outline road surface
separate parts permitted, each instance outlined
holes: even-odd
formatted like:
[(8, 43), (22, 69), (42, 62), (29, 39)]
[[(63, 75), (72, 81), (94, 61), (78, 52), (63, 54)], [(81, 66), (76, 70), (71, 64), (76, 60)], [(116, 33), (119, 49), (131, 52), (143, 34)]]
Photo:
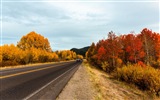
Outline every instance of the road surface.
[(40, 99), (46, 92), (48, 87), (51, 88), (52, 88), (53, 92), (45, 96), (43, 96), (43, 99), (55, 99), (61, 91), (70, 78), (78, 68), (81, 63), (81, 62), (72, 61), (70, 62), (61, 63), (53, 64), (46, 64), (38, 65), (33, 67), (17, 68), (5, 70), (1, 70), (0, 73), (0, 100), (23, 100), (21, 99), (27, 100), (31, 100)]

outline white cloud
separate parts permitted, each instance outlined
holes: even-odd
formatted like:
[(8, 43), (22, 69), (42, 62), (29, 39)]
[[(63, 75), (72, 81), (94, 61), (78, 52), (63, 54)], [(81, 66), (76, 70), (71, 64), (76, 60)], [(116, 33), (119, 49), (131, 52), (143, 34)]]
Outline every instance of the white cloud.
[(157, 3), (133, 3), (103, 2), (42, 2), (36, 3), (30, 2), (20, 3), (3, 3), (3, 37), (17, 37), (16, 39), (12, 39), (4, 38), (3, 43), (17, 43), (21, 37), (31, 31), (35, 31), (40, 34), (46, 37), (50, 40), (53, 50), (62, 49), (69, 49), (73, 47), (81, 47), (90, 45), (93, 42), (98, 42), (99, 39), (106, 38), (108, 32), (112, 30), (118, 34), (122, 34), (127, 33), (131, 31), (139, 32), (146, 27), (154, 31), (158, 32), (159, 30), (158, 25), (159, 27), (159, 12)]
[[(99, 19), (102, 19), (105, 14), (106, 16), (106, 12), (109, 13), (110, 13), (110, 7), (107, 3), (105, 6), (106, 6), (104, 10), (103, 6), (102, 8), (101, 5), (93, 3), (85, 3), (81, 2), (79, 3), (73, 2), (73, 3), (68, 2), (66, 3), (47, 3), (50, 5), (50, 9), (51, 7), (55, 7), (59, 9), (70, 17), (74, 20), (81, 20), (79, 21), (87, 20), (95, 19), (93, 18), (96, 17), (98, 18), (99, 16)], [(107, 16), (104, 18), (108, 18), (112, 16)], [(106, 9), (107, 8), (109, 9)]]

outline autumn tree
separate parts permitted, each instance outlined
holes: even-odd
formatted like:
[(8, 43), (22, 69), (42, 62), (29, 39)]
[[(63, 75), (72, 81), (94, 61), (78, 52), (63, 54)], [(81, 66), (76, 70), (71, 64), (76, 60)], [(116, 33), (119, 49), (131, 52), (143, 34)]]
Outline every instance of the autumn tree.
[(86, 57), (89, 62), (92, 63), (96, 63), (96, 58), (95, 60), (96, 57), (95, 56), (96, 52), (95, 47), (96, 49), (95, 43), (92, 43), (92, 44), (86, 53)]
[(83, 56), (81, 55), (77, 55), (77, 59), (83, 59)]
[(151, 30), (144, 28), (141, 33), (136, 35), (132, 32), (129, 34), (122, 35), (120, 36), (116, 36), (112, 31), (108, 33), (108, 37), (109, 38), (100, 40), (97, 44), (92, 43), (86, 54), (86, 57), (89, 62), (89, 63), (94, 64), (94, 65), (99, 67), (108, 72), (111, 72), (118, 67), (122, 67), (123, 64), (127, 65), (129, 63), (135, 64), (137, 63), (142, 66), (146, 66), (146, 64), (148, 64), (154, 67), (159, 68), (160, 68), (160, 34), (155, 32), (152, 32)]
[(78, 56), (75, 52), (68, 50), (64, 50), (56, 52), (52, 52), (49, 42), (47, 38), (45, 38), (39, 34), (38, 34), (34, 32), (30, 32), (25, 36), (23, 36), (16, 46), (13, 44), (8, 45), (8, 44), (1, 46), (0, 47), (0, 65), (3, 66), (10, 66), (22, 64), (37, 63), (49, 62), (65, 60), (73, 60), (77, 58), (79, 58), (83, 59), (83, 56), (79, 55)]
[(148, 64), (152, 63), (150, 62), (152, 58), (151, 56), (154, 51), (154, 46), (153, 48), (154, 44), (153, 46), (152, 35), (152, 31), (147, 29), (146, 27), (145, 29), (143, 29), (140, 35), (141, 40), (142, 40), (145, 52), (146, 56), (145, 57), (145, 62)]
[(47, 38), (45, 38), (39, 34), (37, 34), (37, 33), (33, 31), (27, 34), (27, 35), (22, 37), (20, 41), (18, 42), (17, 47), (18, 47), (23, 50), (30, 49), (33, 47), (37, 49), (46, 50), (44, 51), (51, 52), (52, 51), (50, 45), (50, 44)]
[(2, 48), (2, 66), (11, 65), (18, 65), (19, 60), (20, 62), (20, 57), (21, 57), (19, 53), (21, 53), (21, 50), (18, 48), (13, 44), (9, 45), (3, 45)]
[(121, 49), (118, 38), (117, 37), (115, 34), (114, 32), (113, 34), (112, 30), (110, 33), (109, 31), (107, 42), (108, 40), (108, 44), (106, 45), (107, 47), (107, 52), (109, 52), (108, 55), (110, 57), (111, 63), (110, 61), (111, 65), (111, 67), (112, 65), (114, 70), (116, 66), (116, 61), (119, 57), (119, 53), (121, 52)]
[(101, 68), (106, 71), (109, 72), (113, 71), (116, 67), (121, 65), (122, 61), (119, 57), (120, 53), (122, 52), (121, 47), (119, 40), (119, 38), (111, 31), (110, 33), (109, 31), (108, 37), (107, 39), (103, 39), (99, 41), (96, 45), (92, 43), (91, 47), (88, 50), (86, 54), (87, 56), (87, 60), (93, 64), (100, 67)]
[(155, 49), (155, 56), (157, 61), (160, 62), (160, 34), (158, 33), (154, 33), (153, 38), (154, 36)]
[(121, 66), (122, 61), (119, 56), (120, 56), (121, 51), (122, 52), (119, 38), (118, 38), (112, 31), (108, 33), (108, 38), (104, 40), (99, 41), (96, 46), (96, 50), (98, 51), (96, 55), (97, 55), (98, 60), (97, 63), (103, 67), (101, 68), (108, 72), (112, 72), (115, 68)]
[(132, 34), (123, 35), (123, 38), (120, 39), (123, 41), (123, 47), (125, 58), (124, 56), (124, 61), (126, 64), (129, 60), (129, 62), (137, 63), (139, 61), (143, 61), (143, 57), (145, 56), (145, 53), (143, 49), (143, 45), (141, 40), (136, 36), (132, 33)]
[(157, 60), (159, 57), (158, 56), (160, 52), (159, 49), (160, 46), (159, 41), (159, 34), (158, 34), (154, 32), (151, 32), (153, 31), (146, 28), (145, 28), (141, 31), (141, 35), (140, 33), (139, 36), (142, 42), (143, 42), (143, 46), (145, 53), (145, 62), (147, 65), (151, 65), (153, 61), (157, 61)]
[(73, 60), (77, 58), (77, 54), (75, 52), (68, 50), (60, 50), (62, 51), (58, 51), (56, 52), (59, 57), (60, 60)]
[(98, 49), (97, 56), (98, 60), (103, 61), (107, 59), (105, 59), (106, 57), (106, 51), (104, 47), (102, 46)]

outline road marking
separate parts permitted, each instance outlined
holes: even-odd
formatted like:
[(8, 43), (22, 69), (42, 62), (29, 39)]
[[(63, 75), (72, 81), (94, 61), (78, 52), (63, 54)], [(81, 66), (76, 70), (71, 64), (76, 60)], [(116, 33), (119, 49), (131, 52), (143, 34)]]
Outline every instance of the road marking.
[[(9, 75), (4, 76), (0, 76), (0, 80), (1, 79), (7, 78), (20, 75), (29, 73), (38, 71), (46, 69), (48, 69), (58, 66), (62, 65), (60, 64), (61, 65), (51, 66), (43, 68), (36, 69), (24, 72), (17, 73)], [(64, 65), (66, 64), (61, 64)]]
[(45, 85), (36, 91), (31, 94), (22, 100), (27, 100), (39, 92), (43, 89), (50, 85), (52, 83), (56, 80), (61, 77), (65, 74), (70, 71), (74, 68), (75, 68), (75, 66), (79, 65), (77, 64), (74, 66), (72, 66), (74, 67), (70, 69), (65, 72), (56, 78)]

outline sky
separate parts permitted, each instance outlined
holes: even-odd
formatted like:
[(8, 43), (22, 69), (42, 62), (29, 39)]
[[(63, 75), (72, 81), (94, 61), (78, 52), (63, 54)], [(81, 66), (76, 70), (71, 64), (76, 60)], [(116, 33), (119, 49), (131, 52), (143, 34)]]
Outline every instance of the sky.
[(58, 0), (60, 1), (47, 0), (49, 1), (41, 0), (1, 0), (1, 45), (14, 43), (16, 45), (20, 38), (25, 35), (32, 31), (34, 31), (39, 34), (43, 35), (45, 37), (49, 40), (53, 51), (57, 50), (61, 50), (75, 48), (80, 48), (91, 45), (92, 42), (97, 42), (101, 39), (107, 38), (108, 32), (113, 31), (116, 35), (127, 34), (133, 31), (136, 33), (140, 33), (143, 28), (148, 28), (155, 32), (159, 32), (160, 18), (159, 9), (160, 0), (143, 0), (139, 1), (129, 0), (118, 1), (112, 0), (105, 0), (101, 1), (95, 0), (80, 0), (64, 1)]

